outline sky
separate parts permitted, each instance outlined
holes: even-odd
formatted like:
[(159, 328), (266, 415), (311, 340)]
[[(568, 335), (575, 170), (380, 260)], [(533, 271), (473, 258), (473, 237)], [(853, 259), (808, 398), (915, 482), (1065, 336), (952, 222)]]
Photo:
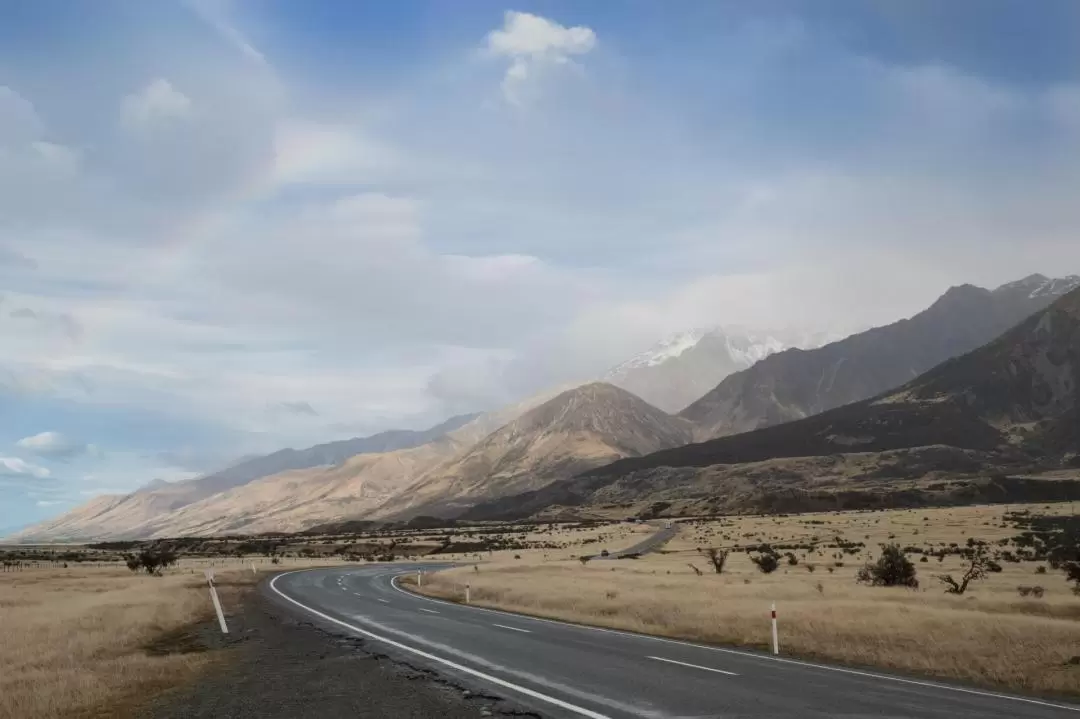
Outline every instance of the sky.
[(584, 2), (193, 0), (12, 0), (0, 6), (0, 530), (60, 513), (94, 496), (197, 475), (247, 455), (398, 428), (421, 428), (454, 414), (491, 408), (554, 385), (591, 378), (674, 331), (714, 324), (829, 331), (886, 323), (919, 311), (952, 285), (966, 282), (990, 287), (1037, 272), (1057, 276), (1080, 272), (1080, 3), (989, 0)]

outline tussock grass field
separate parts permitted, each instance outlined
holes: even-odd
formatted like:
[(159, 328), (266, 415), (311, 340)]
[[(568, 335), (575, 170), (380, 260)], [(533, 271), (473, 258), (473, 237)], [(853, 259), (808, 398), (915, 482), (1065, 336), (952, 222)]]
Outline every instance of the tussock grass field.
[[(1004, 513), (1027, 509), (1039, 514), (1070, 514), (1072, 507), (1067, 504), (834, 513), (780, 517), (738, 517), (685, 525), (662, 552), (635, 559), (578, 561), (577, 556), (626, 547), (638, 540), (641, 526), (609, 527), (607, 543), (578, 544), (556, 552), (535, 550), (495, 556), (493, 560), (432, 575), (424, 584), (424, 593), (460, 601), (469, 582), (474, 604), (571, 621), (685, 639), (765, 649), (770, 641), (769, 604), (777, 602), (782, 654), (875, 667), (1023, 692), (1080, 694), (1080, 667), (1069, 663), (1080, 651), (1080, 601), (1060, 571), (1037, 569), (1045, 562), (1001, 562), (1001, 571), (971, 585), (963, 596), (948, 595), (934, 575), (962, 573), (963, 557), (951, 554), (942, 560), (910, 551), (921, 584), (917, 590), (856, 585), (855, 572), (866, 560), (879, 557), (881, 542), (933, 551), (974, 539), (992, 543), (1015, 536), (1020, 531), (1004, 522)], [(791, 549), (799, 564), (790, 566), (785, 557), (776, 573), (762, 574), (744, 551), (733, 551), (721, 576), (698, 549), (763, 543), (814, 545), (815, 549)], [(1020, 597), (1020, 586), (1041, 586), (1042, 598)], [(825, 548), (838, 541), (862, 547)]]
[[(210, 659), (207, 653), (173, 653), (167, 643), (170, 636), (213, 615), (204, 575), (182, 565), (157, 577), (134, 573), (122, 566), (80, 566), (0, 574), (0, 718), (35, 719), (78, 716), (122, 716), (120, 709), (148, 693), (190, 680)], [(217, 572), (218, 589), (227, 612), (239, 599), (239, 593), (257, 578), (248, 572)]]

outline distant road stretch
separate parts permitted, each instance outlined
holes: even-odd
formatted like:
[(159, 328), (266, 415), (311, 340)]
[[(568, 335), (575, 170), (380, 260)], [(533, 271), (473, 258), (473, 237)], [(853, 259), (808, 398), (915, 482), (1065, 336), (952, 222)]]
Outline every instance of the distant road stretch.
[(382, 652), (453, 678), (466, 687), (498, 695), (548, 717), (588, 717), (592, 719), (743, 717), (794, 718), (835, 717), (1024, 719), (1080, 717), (1080, 706), (1057, 701), (1016, 697), (873, 672), (827, 666), (766, 655), (567, 624), (439, 601), (415, 595), (396, 587), (396, 576), (445, 568), (447, 564), (425, 564), (407, 570), (394, 564), (285, 572), (263, 586), (273, 600), (328, 629), (368, 640)]
[(654, 551), (660, 548), (674, 537), (678, 531), (678, 526), (673, 523), (669, 526), (665, 526), (644, 540), (629, 548), (622, 550), (610, 553), (609, 558), (620, 558), (635, 555), (643, 555)]

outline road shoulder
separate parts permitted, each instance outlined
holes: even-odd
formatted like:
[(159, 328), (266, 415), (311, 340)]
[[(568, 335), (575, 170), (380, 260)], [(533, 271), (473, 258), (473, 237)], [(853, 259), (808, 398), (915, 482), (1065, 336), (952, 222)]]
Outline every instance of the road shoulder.
[(391, 658), (369, 642), (324, 630), (271, 600), (260, 591), (250, 592), (241, 606), (229, 619), (232, 644), (227, 653), (193, 684), (162, 694), (134, 714), (142, 719), (180, 719), (220, 717), (286, 719), (313, 717), (332, 719), (336, 717), (424, 719), (437, 716), (453, 719), (521, 712), (492, 697), (468, 693), (434, 673)]

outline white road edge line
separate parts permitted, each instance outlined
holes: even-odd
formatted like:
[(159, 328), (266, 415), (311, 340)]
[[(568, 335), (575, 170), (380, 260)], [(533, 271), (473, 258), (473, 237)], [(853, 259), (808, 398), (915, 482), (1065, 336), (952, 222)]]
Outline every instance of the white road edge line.
[(654, 656), (647, 656), (647, 658), (658, 661), (682, 666), (692, 668), (733, 676), (740, 676), (736, 673), (703, 666)]
[(575, 624), (523, 614), (439, 600), (402, 589), (396, 581), (399, 576), (408, 576), (412, 572), (396, 575), (391, 580), (391, 586), (399, 592), (413, 598), (475, 611), (486, 612), (514, 618), (597, 632), (614, 634), (627, 637), (735, 655), (752, 659), (812, 668), (846, 674), (925, 687), (947, 691), (1012, 701), (1076, 712), (1080, 712), (1080, 706), (1073, 706), (1011, 695), (953, 686), (927, 681), (909, 679), (870, 672), (760, 654), (740, 650), (717, 647), (642, 634), (581, 624)]
[(297, 606), (325, 620), (346, 628), (365, 636), (404, 651), (447, 666), (453, 669), (502, 687), (581, 715), (590, 719), (612, 719), (607, 716), (493, 676), (376, 634), (323, 613), (288, 596), (276, 587), (277, 580), (284, 576), (308, 570), (297, 570), (275, 576), (269, 583), (270, 589), (284, 599)]
[(524, 633), (531, 633), (531, 630), (528, 630), (510, 626), (506, 625), (498, 624), (493, 623), (493, 626)]

